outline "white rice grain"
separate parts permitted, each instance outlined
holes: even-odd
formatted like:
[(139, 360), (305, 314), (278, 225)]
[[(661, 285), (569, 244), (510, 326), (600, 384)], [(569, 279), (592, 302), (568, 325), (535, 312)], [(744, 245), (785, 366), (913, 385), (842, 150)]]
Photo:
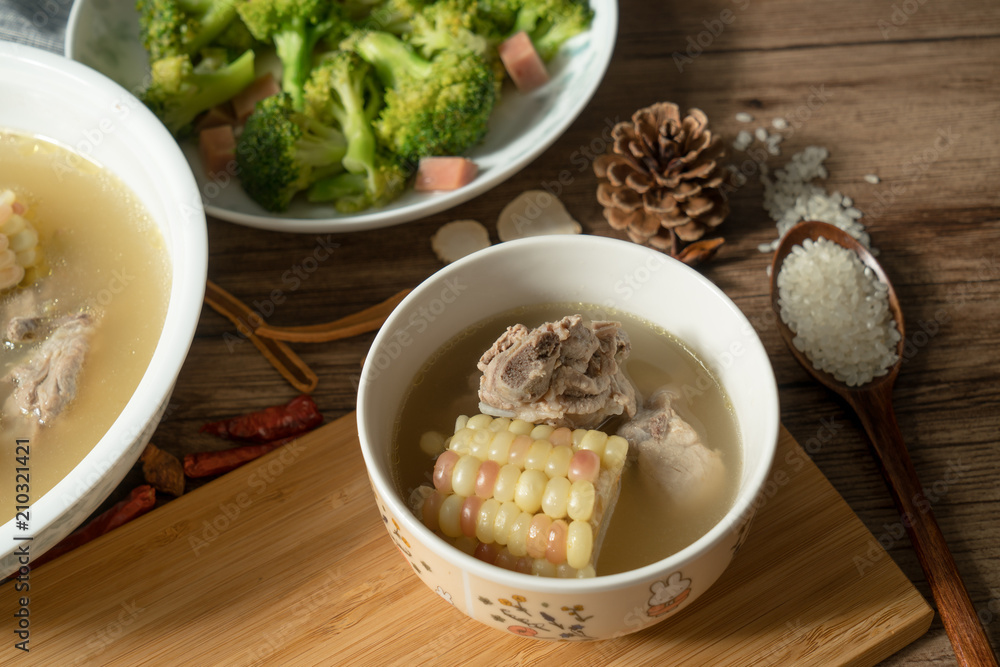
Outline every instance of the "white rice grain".
[(870, 248), (870, 239), (861, 221), (863, 215), (860, 210), (851, 206), (852, 202), (838, 192), (830, 194), (823, 188), (810, 182), (817, 178), (826, 178), (828, 174), (823, 164), (830, 154), (825, 147), (810, 146), (793, 156), (783, 168), (774, 171), (773, 175), (762, 172), (760, 178), (764, 186), (763, 206), (777, 226), (778, 238), (767, 244), (765, 252), (773, 251), (788, 230), (801, 220), (816, 220), (833, 224), (850, 234), (865, 246)]
[(874, 185), (880, 183), (880, 177), (875, 174), (868, 174), (863, 177), (866, 182)]
[(733, 148), (739, 151), (744, 151), (749, 147), (753, 140), (753, 136), (746, 130), (741, 130), (733, 143)]
[(784, 262), (777, 278), (781, 318), (795, 334), (792, 344), (806, 355), (814, 367), (829, 373), (849, 386), (859, 386), (885, 374), (897, 360), (896, 348), (900, 335), (888, 305), (888, 287), (863, 264), (857, 254), (824, 238), (814, 242), (808, 239), (800, 246), (795, 246)]
[(740, 112), (735, 115), (735, 119), (739, 122), (744, 123), (749, 123), (753, 121), (754, 117), (750, 114), (746, 112)]

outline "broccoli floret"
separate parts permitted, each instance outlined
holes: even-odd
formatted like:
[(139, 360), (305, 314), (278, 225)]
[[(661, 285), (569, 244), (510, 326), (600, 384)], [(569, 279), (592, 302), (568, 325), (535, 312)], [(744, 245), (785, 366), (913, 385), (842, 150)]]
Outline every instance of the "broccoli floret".
[(525, 31), (543, 60), (548, 61), (554, 56), (563, 43), (572, 37), (587, 30), (593, 17), (593, 11), (585, 0), (525, 0), (518, 9), (514, 26), (511, 32)]
[(237, 16), (229, 25), (226, 29), (222, 32), (211, 42), (211, 46), (223, 48), (232, 55), (237, 55), (242, 53), (249, 49), (254, 49), (260, 47), (260, 42), (255, 39), (241, 19)]
[(407, 173), (393, 160), (381, 154), (377, 145), (372, 124), (382, 106), (381, 84), (375, 79), (372, 66), (352, 51), (335, 51), (324, 56), (314, 69), (305, 87), (307, 113), (325, 124), (338, 125), (345, 137), (348, 147), (341, 162), (347, 173), (320, 180), (309, 189), (308, 196), (310, 201), (335, 201), (336, 207), (343, 212), (352, 212), (387, 203), (401, 194)]
[(380, 80), (387, 86), (385, 106), (375, 124), (378, 137), (406, 163), (415, 164), (420, 157), (438, 155), (458, 155), (481, 140), (486, 131), (488, 119), (496, 98), (493, 72), (484, 59), (470, 51), (445, 50), (430, 60), (421, 57), (394, 35), (377, 31), (364, 34), (354, 41), (352, 46), (362, 57), (373, 65)]
[(346, 153), (347, 143), (343, 134), (337, 129), (295, 110), (289, 94), (284, 93), (261, 100), (248, 118), (236, 148), (237, 164), (242, 185), (247, 194), (267, 210), (278, 212), (286, 210), (295, 194), (308, 188), (314, 181), (342, 170), (341, 161)]
[(480, 12), (479, 3), (474, 0), (440, 0), (427, 6), (412, 17), (409, 41), (426, 57), (432, 57), (443, 50), (469, 50), (485, 58), (491, 58), (495, 53), (495, 45), (501, 41), (503, 35), (490, 18)]
[[(407, 34), (412, 30), (410, 23), (414, 16), (429, 4), (424, 0), (382, 0), (375, 2), (368, 2), (364, 0), (348, 0), (346, 4), (351, 17), (361, 30), (375, 30), (387, 32), (400, 36)], [(364, 6), (369, 7), (366, 15), (359, 15)]]
[(309, 75), (313, 51), (319, 41), (333, 33), (345, 37), (351, 28), (343, 6), (326, 0), (243, 0), (236, 11), (256, 40), (273, 42), (282, 67), (282, 89), (290, 95), (294, 108), (301, 111), (304, 107), (304, 95), (303, 86)]
[(194, 55), (226, 30), (236, 17), (236, 10), (232, 0), (137, 0), (136, 7), (139, 13), (140, 37), (150, 56), (151, 61), (178, 55)]
[(190, 131), (192, 122), (198, 114), (230, 99), (254, 81), (254, 51), (248, 51), (230, 63), (221, 62), (215, 58), (205, 58), (198, 66), (193, 65), (190, 55), (178, 55), (162, 58), (152, 63), (150, 83), (141, 96), (143, 101), (160, 119), (175, 136), (183, 136)]

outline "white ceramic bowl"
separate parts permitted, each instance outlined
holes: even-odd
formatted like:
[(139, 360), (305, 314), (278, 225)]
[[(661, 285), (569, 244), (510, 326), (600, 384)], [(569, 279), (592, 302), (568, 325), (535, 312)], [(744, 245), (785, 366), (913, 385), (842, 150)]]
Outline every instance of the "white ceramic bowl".
[[(102, 74), (65, 58), (22, 45), (0, 42), (0, 88), (9, 102), (0, 106), (0, 127), (39, 136), (74, 150), (115, 173), (137, 196), (161, 230), (173, 267), (168, 307), (163, 328), (147, 370), (121, 414), (89, 454), (46, 495), (32, 499), (30, 519), (30, 553), (35, 559), (84, 521), (113, 490), (136, 461), (158, 423), (191, 342), (200, 315), (207, 272), (207, 236), (204, 212), (197, 187), (179, 147), (159, 121), (132, 95)], [(0, 577), (18, 569), (14, 550), (22, 543), (15, 540), (19, 534), (12, 519), (0, 527)]]
[[(548, 65), (552, 80), (529, 94), (520, 94), (508, 83), (492, 115), (485, 141), (466, 153), (480, 167), (476, 179), (467, 186), (448, 192), (419, 193), (411, 190), (384, 208), (349, 215), (338, 213), (331, 205), (310, 204), (298, 198), (286, 212), (272, 214), (251, 200), (234, 180), (222, 186), (205, 176), (194, 140), (183, 141), (182, 146), (200, 187), (209, 215), (247, 226), (290, 232), (344, 232), (378, 228), (418, 219), (453, 207), (493, 188), (534, 160), (568, 128), (593, 96), (610, 62), (617, 34), (618, 13), (617, 0), (589, 0), (596, 13), (590, 30), (569, 40)], [(66, 55), (107, 74), (129, 89), (138, 89), (148, 71), (148, 58), (139, 41), (135, 0), (75, 0), (66, 34)]]
[[(363, 368), (358, 401), (358, 424), (361, 446), (379, 508), (391, 537), (425, 584), (470, 617), (503, 631), (544, 639), (603, 639), (632, 632), (664, 619), (693, 603), (721, 574), (744, 538), (754, 510), (754, 500), (765, 482), (775, 453), (779, 421), (777, 390), (769, 359), (750, 322), (714, 284), (692, 269), (656, 251), (627, 242), (589, 236), (547, 236), (504, 243), (476, 253), (442, 269), (411, 292), (386, 321), (375, 340)], [(393, 485), (390, 468), (392, 434), (404, 395), (418, 370), (439, 346), (467, 327), (496, 314), (525, 304), (583, 302), (632, 313), (677, 335), (716, 373), (730, 398), (742, 439), (744, 458), (739, 491), (732, 509), (707, 534), (675, 555), (636, 570), (588, 579), (566, 580), (541, 578), (504, 570), (475, 559), (440, 540), (411, 513)], [(587, 611), (574, 617), (579, 604)], [(536, 625), (520, 622), (530, 618)]]

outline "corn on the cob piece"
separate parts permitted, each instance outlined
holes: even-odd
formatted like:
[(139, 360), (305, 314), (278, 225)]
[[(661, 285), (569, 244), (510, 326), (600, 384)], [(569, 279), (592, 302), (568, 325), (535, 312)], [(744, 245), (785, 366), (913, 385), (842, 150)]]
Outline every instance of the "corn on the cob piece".
[(29, 221), (20, 214), (25, 211), (24, 204), (18, 202), (13, 191), (4, 189), (0, 194), (0, 293), (24, 283), (26, 276), (30, 279), (34, 268), (40, 265), (42, 254), (39, 245), (39, 237), (37, 232)]
[(558, 428), (481, 414), (457, 419), (455, 434), (445, 442), (447, 449), (437, 457), (432, 477), (434, 485), (418, 487), (410, 503), (424, 524), (453, 543), (475, 541), (474, 554), (483, 560), (507, 568), (545, 576), (595, 576), (594, 566), (616, 498), (629, 444), (622, 438), (593, 430)]

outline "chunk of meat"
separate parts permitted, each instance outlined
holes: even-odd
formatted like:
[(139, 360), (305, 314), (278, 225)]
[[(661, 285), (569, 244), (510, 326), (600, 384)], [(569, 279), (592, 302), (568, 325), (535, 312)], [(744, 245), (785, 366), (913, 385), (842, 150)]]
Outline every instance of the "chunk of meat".
[(209, 176), (215, 179), (229, 171), (231, 165), (235, 165), (236, 139), (231, 125), (221, 125), (202, 130), (199, 135), (199, 150), (204, 168)]
[(204, 113), (199, 116), (194, 127), (195, 131), (200, 133), (203, 130), (223, 125), (234, 125), (236, 121), (235, 114), (231, 100), (224, 103), (212, 107)]
[(236, 125), (242, 126), (253, 111), (258, 102), (281, 92), (281, 88), (272, 73), (268, 72), (257, 79), (232, 99), (232, 106), (235, 116)]
[(599, 321), (586, 324), (580, 315), (572, 315), (555, 322), (548, 322), (532, 330), (520, 324), (510, 327), (479, 360), (478, 367), (482, 374), (479, 390), (480, 409), (487, 414), (520, 418), (526, 421), (575, 428), (595, 428), (609, 417), (625, 413), (631, 417), (636, 411), (635, 389), (621, 367), (630, 352), (630, 342), (620, 323)]
[(33, 415), (42, 423), (49, 423), (76, 397), (77, 379), (95, 327), (93, 317), (88, 313), (79, 313), (61, 318), (54, 323), (53, 331), (24, 364), (14, 368), (11, 375), (15, 383), (14, 396), (17, 405), (22, 411)]
[(420, 159), (414, 185), (414, 189), (418, 191), (434, 191), (455, 190), (473, 181), (478, 172), (478, 166), (471, 160), (461, 157), (425, 157)]
[(37, 316), (17, 316), (12, 318), (8, 324), (6, 332), (6, 338), (13, 343), (21, 343), (33, 341), (41, 334), (43, 328), (44, 318)]
[(653, 394), (638, 413), (618, 430), (618, 434), (629, 441), (629, 458), (636, 462), (642, 475), (658, 485), (676, 502), (683, 504), (695, 504), (715, 493), (719, 492), (724, 481), (724, 465), (719, 454), (705, 446), (696, 430), (678, 414), (673, 405), (675, 397), (669, 390), (660, 389)]
[(507, 39), (498, 46), (498, 54), (506, 70), (518, 89), (523, 92), (527, 92), (539, 87), (550, 79), (545, 65), (526, 32), (520, 31)]

